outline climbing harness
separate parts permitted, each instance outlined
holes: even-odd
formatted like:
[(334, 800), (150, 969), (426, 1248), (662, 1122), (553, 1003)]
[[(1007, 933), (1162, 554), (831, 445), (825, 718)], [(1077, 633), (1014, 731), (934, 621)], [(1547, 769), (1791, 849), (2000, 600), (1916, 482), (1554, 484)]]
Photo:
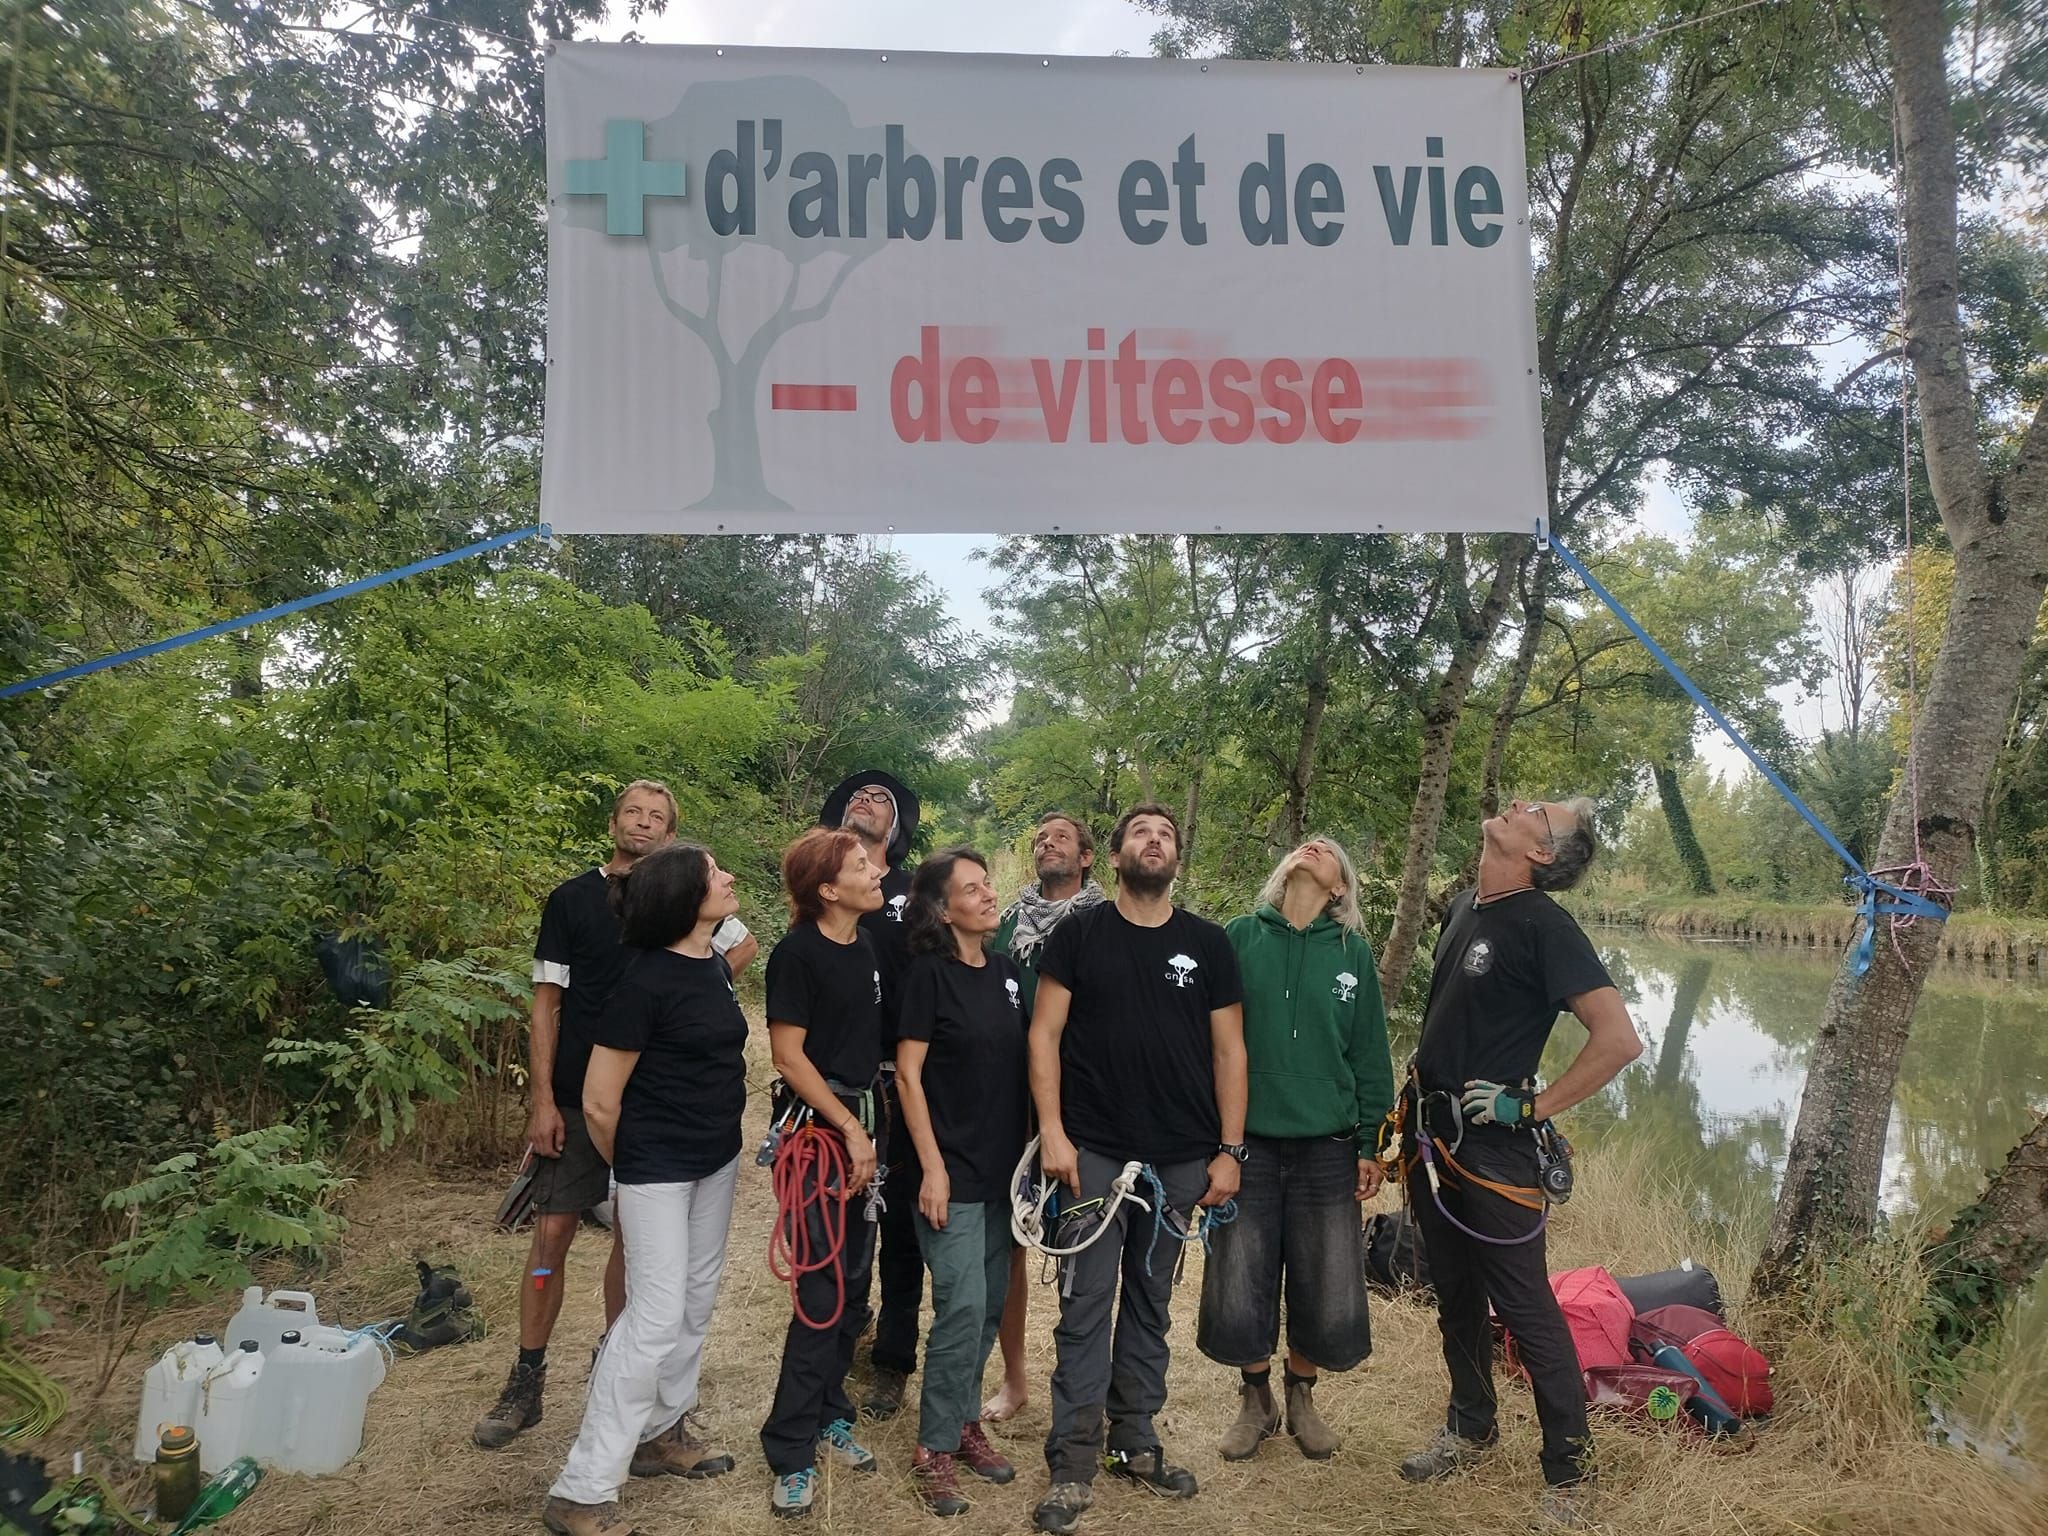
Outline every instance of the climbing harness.
[[(846, 1279), (842, 1259), (846, 1246), (850, 1163), (843, 1137), (817, 1124), (812, 1110), (778, 1082), (774, 1095), (785, 1100), (756, 1158), (771, 1165), (776, 1214), (769, 1245), (770, 1272), (789, 1286), (793, 1313), (806, 1327), (822, 1331), (837, 1326), (846, 1306)], [(798, 1287), (803, 1276), (830, 1269), (835, 1282), (835, 1303), (828, 1317), (814, 1319), (804, 1311)], [(874, 1101), (871, 1092), (846, 1090), (827, 1081), (834, 1094), (855, 1101), (852, 1111), (863, 1130), (873, 1134)], [(866, 1220), (876, 1220), (880, 1205), (880, 1162), (868, 1187)]]
[[(1146, 1169), (1140, 1162), (1127, 1162), (1102, 1198), (1062, 1207), (1059, 1203), (1060, 1183), (1043, 1175), (1039, 1165), (1040, 1138), (1033, 1136), (1024, 1149), (1012, 1177), (1011, 1232), (1018, 1244), (1054, 1260), (1072, 1257), (1096, 1243), (1110, 1227), (1111, 1219), (1125, 1202), (1147, 1207), (1148, 1203), (1135, 1189)], [(1094, 1226), (1085, 1238), (1063, 1247), (1054, 1240), (1058, 1227), (1094, 1218)], [(1058, 1224), (1049, 1232), (1048, 1217)]]
[[(1547, 1120), (1538, 1126), (1539, 1186), (1515, 1186), (1488, 1179), (1460, 1165), (1455, 1155), (1463, 1142), (1465, 1127), (1459, 1096), (1448, 1092), (1424, 1093), (1411, 1060), (1407, 1087), (1396, 1097), (1376, 1136), (1376, 1157), (1400, 1183), (1412, 1206), (1408, 1174), (1419, 1163), (1423, 1170), (1433, 1204), (1452, 1227), (1476, 1241), (1503, 1248), (1531, 1241), (1546, 1229), (1552, 1203), (1562, 1204), (1570, 1195), (1569, 1145)], [(1442, 1200), (1440, 1164), (1456, 1184), (1489, 1191), (1512, 1204), (1538, 1213), (1538, 1220), (1529, 1231), (1509, 1238), (1482, 1233), (1460, 1220)], [(1551, 1136), (1562, 1149), (1563, 1193), (1555, 1192), (1544, 1168), (1546, 1153), (1542, 1140)], [(1435, 1122), (1438, 1111), (1449, 1118), (1449, 1141)], [(1414, 1127), (1408, 1127), (1411, 1100), (1414, 1106)]]
[[(1171, 1206), (1157, 1172), (1149, 1165), (1134, 1161), (1126, 1162), (1103, 1197), (1062, 1205), (1059, 1182), (1044, 1176), (1038, 1162), (1040, 1139), (1034, 1136), (1027, 1145), (1015, 1169), (1012, 1186), (1011, 1229), (1016, 1242), (1054, 1262), (1068, 1259), (1086, 1250), (1111, 1229), (1115, 1215), (1126, 1202), (1153, 1211), (1153, 1233), (1146, 1251), (1145, 1270), (1150, 1276), (1154, 1254), (1162, 1237), (1170, 1237), (1178, 1246), (1176, 1279), (1188, 1245), (1200, 1243), (1207, 1254), (1213, 1230), (1237, 1218), (1236, 1201), (1228, 1199), (1215, 1208), (1198, 1208), (1195, 1218), (1184, 1224)], [(1141, 1180), (1149, 1191), (1150, 1200), (1137, 1192)], [(1089, 1227), (1084, 1237), (1078, 1231), (1083, 1225)]]

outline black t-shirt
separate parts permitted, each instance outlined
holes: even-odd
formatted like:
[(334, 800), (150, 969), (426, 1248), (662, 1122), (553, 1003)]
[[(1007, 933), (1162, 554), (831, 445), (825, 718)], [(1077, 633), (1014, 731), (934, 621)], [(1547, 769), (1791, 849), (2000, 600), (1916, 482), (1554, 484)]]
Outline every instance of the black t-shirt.
[(826, 937), (812, 921), (794, 926), (771, 952), (766, 971), (766, 1015), (768, 1020), (805, 1029), (804, 1053), (821, 1074), (853, 1090), (867, 1088), (876, 1076), (882, 1053), (882, 975), (875, 948), (865, 932), (857, 931), (853, 943), (841, 945)]
[(592, 868), (555, 888), (544, 906), (535, 953), (537, 981), (553, 981), (564, 987), (552, 1079), (553, 1094), (559, 1108), (581, 1111), (583, 1081), (589, 1058), (592, 1026), (603, 1011), (625, 969), (630, 954), (621, 943), (619, 922), (608, 904), (609, 880), (601, 869)]
[(1177, 908), (1160, 928), (1141, 927), (1126, 920), (1112, 901), (1066, 917), (1045, 943), (1038, 971), (1073, 993), (1061, 1044), (1061, 1110), (1065, 1131), (1076, 1144), (1117, 1161), (1137, 1160), (1157, 1164), (1212, 1158), (1222, 1129), (1214, 1092), (1211, 1012), (1242, 1002), (1237, 956), (1220, 926)]
[(1547, 1039), (1568, 998), (1614, 984), (1575, 920), (1542, 891), (1517, 892), (1480, 907), (1470, 889), (1453, 899), (1435, 948), (1429, 1000), (1416, 1059), (1418, 1075), (1425, 1092), (1458, 1090), (1474, 1079), (1517, 1086), (1536, 1078)]
[(884, 903), (877, 911), (860, 914), (859, 926), (872, 942), (879, 963), (883, 987), (882, 1052), (884, 1059), (893, 1057), (903, 982), (911, 962), (905, 918), (913, 876), (899, 865), (886, 871), (881, 884)]
[(1027, 1021), (1022, 1012), (1018, 971), (1008, 957), (991, 953), (981, 967), (970, 966), (951, 953), (914, 956), (904, 979), (898, 1038), (930, 1042), (921, 1080), (954, 1201), (968, 1203), (1006, 1200), (1009, 1180), (1029, 1136)]
[(723, 957), (695, 958), (664, 950), (633, 951), (607, 1008), (591, 1028), (592, 1044), (640, 1053), (623, 1094), (613, 1165), (618, 1182), (630, 1184), (692, 1182), (719, 1171), (739, 1153), (746, 1095), (744, 1054), (748, 1030)]

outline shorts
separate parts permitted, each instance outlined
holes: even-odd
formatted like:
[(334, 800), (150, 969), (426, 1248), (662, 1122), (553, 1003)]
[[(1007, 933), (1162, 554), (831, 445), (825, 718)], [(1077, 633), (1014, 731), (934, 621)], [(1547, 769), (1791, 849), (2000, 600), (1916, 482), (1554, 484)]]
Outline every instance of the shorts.
[(532, 1191), (532, 1207), (537, 1214), (579, 1214), (605, 1201), (609, 1197), (611, 1169), (591, 1140), (582, 1110), (561, 1108), (565, 1135), (560, 1155), (552, 1157), (536, 1155)]
[(1341, 1372), (1359, 1365), (1372, 1350), (1364, 1280), (1360, 1209), (1356, 1196), (1358, 1153), (1352, 1134), (1331, 1137), (1278, 1139), (1248, 1136), (1249, 1157), (1242, 1170), (1235, 1221), (1215, 1228), (1205, 1272), (1197, 1332), (1198, 1349), (1226, 1366), (1255, 1366), (1269, 1360), (1280, 1342), (1284, 1299), (1286, 1344), (1321, 1369)]

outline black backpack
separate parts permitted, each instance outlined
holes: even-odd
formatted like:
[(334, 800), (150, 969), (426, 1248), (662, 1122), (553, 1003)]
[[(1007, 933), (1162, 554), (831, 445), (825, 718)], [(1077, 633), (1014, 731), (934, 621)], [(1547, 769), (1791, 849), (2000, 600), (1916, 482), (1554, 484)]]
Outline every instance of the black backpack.
[(1363, 1226), (1364, 1272), (1367, 1285), (1388, 1292), (1427, 1291), (1433, 1288), (1420, 1228), (1405, 1208), (1373, 1214)]

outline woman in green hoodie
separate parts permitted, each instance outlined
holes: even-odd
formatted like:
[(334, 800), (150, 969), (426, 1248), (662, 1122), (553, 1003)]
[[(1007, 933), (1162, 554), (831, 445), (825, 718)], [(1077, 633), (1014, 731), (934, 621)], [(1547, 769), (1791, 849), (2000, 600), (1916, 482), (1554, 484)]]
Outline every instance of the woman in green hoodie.
[(1377, 1192), (1382, 1174), (1373, 1154), (1376, 1129), (1393, 1101), (1393, 1072), (1373, 954), (1362, 935), (1353, 861), (1335, 839), (1316, 835), (1285, 857), (1267, 880), (1257, 910), (1226, 925), (1242, 972), (1249, 1083), (1247, 1146), (1235, 1221), (1216, 1228), (1204, 1279), (1196, 1342), (1204, 1354), (1241, 1370), (1241, 1412), (1219, 1448), (1226, 1460), (1245, 1460), (1282, 1427), (1282, 1407), (1270, 1389), (1271, 1358), (1279, 1342), (1282, 1293), (1286, 1301), (1285, 1423), (1305, 1457), (1332, 1457), (1340, 1443), (1313, 1406), (1312, 1391), (1319, 1369), (1349, 1370), (1367, 1358), (1371, 1345), (1362, 1265), (1360, 1203)]

